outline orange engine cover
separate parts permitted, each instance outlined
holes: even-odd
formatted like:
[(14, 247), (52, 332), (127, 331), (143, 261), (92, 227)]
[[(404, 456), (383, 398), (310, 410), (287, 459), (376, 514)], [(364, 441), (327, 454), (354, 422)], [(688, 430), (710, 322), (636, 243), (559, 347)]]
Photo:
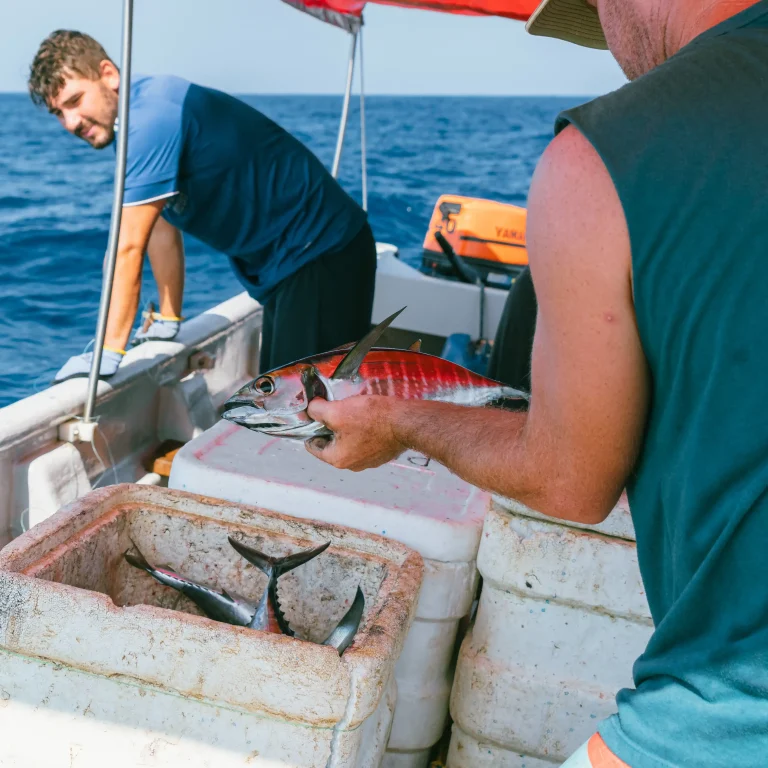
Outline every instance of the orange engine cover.
[(525, 239), (527, 211), (521, 207), (488, 200), (451, 195), (443, 195), (437, 201), (423, 245), (426, 260), (428, 254), (443, 254), (434, 236), (435, 230), (440, 230), (460, 257), (473, 260), (471, 265), (490, 270), (508, 271), (511, 266), (516, 271), (528, 264), (528, 260)]

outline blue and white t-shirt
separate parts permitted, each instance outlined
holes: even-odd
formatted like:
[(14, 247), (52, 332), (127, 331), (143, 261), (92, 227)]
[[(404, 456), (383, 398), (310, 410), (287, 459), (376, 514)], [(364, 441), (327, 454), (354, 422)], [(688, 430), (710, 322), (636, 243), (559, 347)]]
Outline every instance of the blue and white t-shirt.
[(170, 223), (230, 257), (238, 277), (253, 297), (262, 301), (279, 282), (319, 256), (341, 250), (358, 234), (367, 219), (365, 213), (346, 193), (309, 149), (266, 116), (232, 96), (170, 76), (135, 77), (131, 87), (128, 153), (124, 205), (129, 206), (169, 198), (162, 214)]

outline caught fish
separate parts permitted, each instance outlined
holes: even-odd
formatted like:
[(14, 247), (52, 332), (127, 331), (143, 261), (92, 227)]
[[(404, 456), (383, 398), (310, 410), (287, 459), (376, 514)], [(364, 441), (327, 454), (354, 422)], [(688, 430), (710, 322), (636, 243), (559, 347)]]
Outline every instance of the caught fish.
[(350, 608), (337, 626), (321, 644), (332, 647), (334, 647), (341, 656), (344, 651), (352, 642), (357, 632), (364, 612), (365, 602), (363, 593), (359, 586), (358, 586), (355, 598)]
[(254, 565), (267, 576), (267, 583), (264, 592), (249, 626), (252, 628), (282, 633), (291, 636), (295, 636), (284, 614), (281, 609), (277, 592), (277, 582), (280, 576), (303, 564), (322, 553), (330, 545), (330, 541), (314, 549), (302, 551), (285, 557), (271, 557), (228, 536), (229, 543), (236, 551), (249, 562)]
[[(124, 555), (127, 562), (133, 566), (148, 573), (160, 583), (175, 589), (189, 598), (211, 619), (237, 626), (295, 636), (280, 606), (277, 590), (277, 581), (280, 576), (307, 562), (327, 549), (329, 542), (310, 550), (306, 550), (283, 557), (270, 557), (229, 537), (229, 542), (237, 552), (267, 575), (268, 581), (258, 605), (237, 594), (216, 590), (188, 579), (167, 567), (155, 567), (150, 564), (133, 541), (134, 554), (129, 550)], [(356, 599), (339, 624), (322, 644), (335, 648), (340, 655), (351, 643), (359, 627), (364, 608), (364, 597), (358, 586)]]
[[(261, 570), (268, 577), (268, 583), (250, 626), (257, 629), (263, 629), (295, 636), (281, 608), (277, 591), (277, 582), (280, 576), (322, 553), (331, 543), (327, 542), (319, 547), (282, 558), (271, 557), (229, 536), (229, 541), (235, 550), (249, 562)], [(358, 586), (356, 596), (350, 608), (339, 623), (322, 644), (335, 648), (340, 655), (349, 646), (357, 632), (362, 618), (365, 603), (362, 591)]]
[(166, 567), (154, 567), (148, 563), (136, 544), (132, 542), (135, 554), (128, 551), (124, 553), (124, 557), (129, 564), (146, 572), (161, 584), (174, 588), (193, 601), (210, 619), (238, 626), (249, 626), (256, 612), (256, 605), (244, 598), (238, 595), (216, 590), (188, 579)]
[(528, 397), (525, 393), (480, 375), (447, 360), (420, 352), (416, 344), (408, 350), (374, 347), (390, 323), (404, 310), (401, 309), (378, 325), (356, 344), (307, 358), (263, 374), (234, 394), (224, 405), (223, 417), (238, 425), (270, 435), (306, 440), (312, 438), (333, 435), (324, 425), (311, 419), (307, 412), (308, 403), (316, 397), (338, 400), (357, 395), (384, 395), (407, 399), (433, 400), (469, 406), (524, 407)]

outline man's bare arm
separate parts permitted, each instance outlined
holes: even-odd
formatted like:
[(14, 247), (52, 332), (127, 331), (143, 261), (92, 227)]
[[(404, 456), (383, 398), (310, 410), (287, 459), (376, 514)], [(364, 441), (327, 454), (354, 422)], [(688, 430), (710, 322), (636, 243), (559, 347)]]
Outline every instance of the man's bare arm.
[(622, 208), (608, 173), (591, 145), (574, 128), (568, 128), (549, 146), (536, 171), (529, 198), (528, 247), (539, 307), (533, 354), (531, 407), (527, 414), (467, 408), (447, 404), (366, 397), (330, 403), (312, 402), (309, 414), (325, 422), (337, 436), (324, 450), (309, 445), (311, 452), (337, 466), (359, 469), (380, 464), (407, 446), (433, 457), (473, 484), (516, 499), (546, 514), (573, 521), (595, 523), (605, 518), (617, 500), (636, 459), (644, 427), (647, 403), (647, 372), (635, 322), (631, 291), (631, 262), (629, 240)]
[(124, 207), (122, 211), (118, 250), (104, 345), (117, 349), (124, 349), (127, 343), (138, 307), (140, 295), (143, 260), (152, 230), (166, 201), (161, 200), (154, 202), (140, 205)]
[(182, 311), (185, 271), (185, 259), (183, 239), (181, 232), (160, 216), (155, 224), (150, 237), (147, 250), (158, 291), (160, 305), (159, 310), (160, 314), (166, 317), (179, 317)]

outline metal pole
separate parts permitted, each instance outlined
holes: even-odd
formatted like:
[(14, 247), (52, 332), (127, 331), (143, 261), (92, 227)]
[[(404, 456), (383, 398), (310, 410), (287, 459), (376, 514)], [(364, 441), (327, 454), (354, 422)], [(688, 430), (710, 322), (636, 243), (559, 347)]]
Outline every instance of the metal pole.
[(88, 390), (83, 419), (85, 423), (91, 422), (96, 398), (99, 373), (114, 276), (118, 245), (125, 181), (129, 119), (129, 106), (132, 36), (133, 0), (123, 0), (123, 37), (122, 42), (117, 137), (117, 151), (112, 209), (107, 253), (103, 269), (102, 289), (92, 361), (88, 382)]
[(356, 29), (351, 33), (350, 53), (348, 67), (347, 82), (340, 124), (332, 170), (332, 177), (337, 178), (338, 174), (346, 128), (352, 88), (358, 29)]
[(359, 32), (359, 37), (360, 47), (359, 51), (360, 59), (360, 122), (361, 148), (361, 166), (362, 188), (362, 209), (367, 212), (368, 203), (367, 186), (367, 162), (366, 139), (365, 105), (364, 90), (364, 69), (363, 46), (363, 29), (361, 25)]

